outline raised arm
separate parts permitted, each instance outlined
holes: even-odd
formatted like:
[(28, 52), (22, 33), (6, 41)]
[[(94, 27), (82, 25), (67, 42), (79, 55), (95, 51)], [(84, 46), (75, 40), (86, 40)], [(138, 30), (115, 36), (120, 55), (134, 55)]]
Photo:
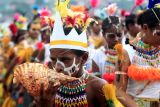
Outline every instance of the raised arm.
[(128, 75), (127, 77), (128, 68), (130, 64), (130, 61), (129, 56), (127, 52), (127, 51), (124, 50), (123, 53), (124, 58), (121, 62), (122, 68), (121, 66), (121, 71), (123, 74), (127, 74), (126, 75), (120, 75), (120, 88), (125, 92), (126, 92), (128, 81)]

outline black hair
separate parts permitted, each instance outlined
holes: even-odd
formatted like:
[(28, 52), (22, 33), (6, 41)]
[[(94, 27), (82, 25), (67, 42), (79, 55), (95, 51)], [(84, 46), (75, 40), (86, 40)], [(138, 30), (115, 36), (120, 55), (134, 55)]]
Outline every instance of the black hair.
[(37, 22), (33, 21), (31, 21), (27, 26), (27, 31), (30, 29), (32, 24), (37, 24)]
[(30, 22), (27, 26), (27, 30), (28, 32), (31, 27), (31, 24), (34, 22)]
[[(145, 24), (147, 24), (150, 29), (153, 29), (154, 28), (160, 23), (158, 19), (156, 19), (158, 18), (156, 17), (160, 18), (160, 8), (151, 8), (153, 9), (149, 9), (140, 14), (137, 19), (137, 23), (142, 26)], [(154, 13), (155, 11), (155, 15)], [(156, 16), (157, 14), (157, 17)]]
[(87, 52), (79, 50), (71, 49), (71, 50), (75, 55), (79, 57), (85, 54)]
[(105, 32), (108, 28), (109, 29), (114, 25), (119, 25), (120, 24), (119, 17), (115, 16), (111, 16), (107, 17), (107, 18), (103, 20), (102, 25), (102, 33), (105, 34)]
[[(97, 21), (101, 20), (101, 18), (97, 16), (94, 16), (93, 19)], [(90, 27), (91, 27), (97, 22), (93, 21), (90, 23)]]
[(26, 34), (26, 30), (20, 29), (19, 29), (17, 33), (17, 35), (12, 37), (12, 41), (16, 44), (17, 44), (22, 40), (24, 39), (24, 35)]
[(136, 21), (136, 15), (134, 14), (130, 14), (132, 15), (126, 16), (125, 21), (125, 25), (127, 29), (128, 31), (129, 29), (129, 25), (132, 24), (130, 25), (135, 25)]
[(38, 18), (40, 18), (40, 14), (36, 14), (36, 16), (35, 14), (32, 20), (33, 21), (37, 19)]

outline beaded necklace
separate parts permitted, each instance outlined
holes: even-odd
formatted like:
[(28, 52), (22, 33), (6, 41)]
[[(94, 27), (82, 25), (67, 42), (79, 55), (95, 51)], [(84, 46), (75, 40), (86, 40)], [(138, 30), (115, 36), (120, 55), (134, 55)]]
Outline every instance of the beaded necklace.
[(133, 61), (136, 62), (138, 61), (138, 64), (143, 65), (147, 65), (151, 66), (156, 67), (159, 65), (160, 61), (159, 56), (160, 52), (159, 48), (151, 46), (147, 44), (143, 43), (143, 41), (141, 40), (139, 40), (135, 47), (136, 53), (137, 56), (135, 56)]
[(128, 71), (128, 76), (131, 78), (135, 80), (141, 81), (148, 80), (152, 81), (156, 80), (160, 80), (160, 48), (158, 47), (154, 47), (150, 45), (143, 43), (143, 42), (140, 38), (138, 41), (131, 44), (130, 44), (133, 48), (135, 50), (135, 54), (134, 54), (131, 62), (133, 63), (129, 66)]
[(88, 107), (87, 99), (86, 90), (86, 83), (89, 77), (89, 74), (88, 73), (84, 73), (78, 80), (74, 81), (60, 87), (57, 92), (56, 94), (55, 101), (55, 107)]
[(105, 66), (105, 72), (107, 73), (111, 73), (115, 72), (115, 68), (116, 62), (118, 58), (116, 50), (110, 49), (104, 50), (106, 49), (102, 50), (103, 51), (104, 51), (106, 55)]

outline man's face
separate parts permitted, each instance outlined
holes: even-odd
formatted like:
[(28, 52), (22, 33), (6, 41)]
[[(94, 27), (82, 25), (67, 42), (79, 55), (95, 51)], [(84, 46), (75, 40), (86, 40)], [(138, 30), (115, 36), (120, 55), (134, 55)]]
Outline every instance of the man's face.
[(51, 54), (52, 66), (53, 67), (55, 68), (57, 72), (67, 74), (65, 75), (75, 76), (78, 72), (82, 66), (82, 64), (80, 64), (80, 60), (81, 58), (76, 56), (71, 50), (67, 49), (60, 49), (56, 48), (58, 49), (52, 49), (50, 50)]
[(113, 48), (117, 43), (121, 42), (122, 38), (122, 33), (120, 31), (119, 32), (115, 26), (113, 26), (108, 29), (106, 29), (104, 36), (104, 37), (106, 41), (106, 43), (107, 43), (109, 48)]
[(36, 39), (36, 37), (37, 39), (40, 33), (40, 28), (41, 28), (40, 24), (36, 23), (32, 23), (30, 28), (29, 31), (29, 36), (31, 36), (31, 37)]

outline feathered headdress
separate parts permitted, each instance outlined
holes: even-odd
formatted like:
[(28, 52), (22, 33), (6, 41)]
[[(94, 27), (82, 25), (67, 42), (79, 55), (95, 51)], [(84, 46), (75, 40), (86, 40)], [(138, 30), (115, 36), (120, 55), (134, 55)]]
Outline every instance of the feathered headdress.
[(53, 27), (54, 23), (54, 19), (51, 15), (51, 10), (50, 12), (47, 8), (43, 8), (39, 13), (40, 15), (40, 19), (41, 17), (40, 22), (42, 27), (46, 26), (47, 25), (51, 27)]
[(15, 22), (16, 27), (20, 29), (22, 29), (23, 28), (25, 23), (27, 22), (27, 18), (18, 13), (15, 13), (13, 17), (13, 18)]
[(65, 2), (61, 2), (58, 0), (56, 7), (57, 10), (56, 11), (54, 27), (51, 38), (50, 37), (51, 44), (50, 42), (51, 48), (56, 48), (73, 49), (78, 50), (87, 51), (88, 46), (87, 42), (87, 38), (86, 31), (87, 26), (89, 26), (91, 20), (93, 19), (90, 19), (88, 14), (80, 12), (74, 12), (68, 8), (68, 3), (69, 5), (70, 0), (66, 0)]

